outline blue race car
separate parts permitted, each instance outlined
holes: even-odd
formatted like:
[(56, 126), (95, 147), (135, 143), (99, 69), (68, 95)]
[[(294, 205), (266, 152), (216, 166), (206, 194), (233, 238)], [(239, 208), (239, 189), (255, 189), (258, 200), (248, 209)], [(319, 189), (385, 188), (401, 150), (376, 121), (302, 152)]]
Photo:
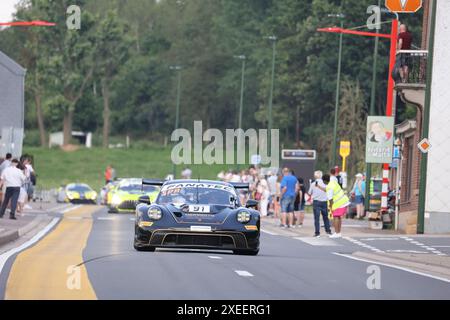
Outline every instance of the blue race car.
[(153, 251), (157, 248), (178, 248), (231, 250), (236, 254), (257, 255), (259, 251), (260, 225), (260, 213), (254, 209), (259, 202), (252, 200), (248, 200), (244, 207), (241, 203), (236, 189), (248, 189), (248, 184), (239, 183), (237, 184), (205, 180), (174, 180), (165, 182), (144, 179), (142, 184), (160, 186), (161, 190), (155, 202), (151, 203), (148, 196), (141, 196), (136, 211), (134, 248), (139, 251)]

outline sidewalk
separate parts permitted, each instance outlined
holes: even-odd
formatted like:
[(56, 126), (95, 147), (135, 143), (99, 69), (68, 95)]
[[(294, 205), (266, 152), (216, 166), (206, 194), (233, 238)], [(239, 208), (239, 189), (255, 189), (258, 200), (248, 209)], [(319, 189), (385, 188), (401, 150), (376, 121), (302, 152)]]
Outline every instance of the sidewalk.
[(407, 268), (419, 272), (433, 275), (434, 276), (446, 279), (450, 282), (450, 257), (446, 256), (438, 256), (431, 254), (421, 254), (399, 253), (382, 253), (360, 252), (355, 252), (350, 256), (373, 262), (403, 268)]
[[(450, 281), (450, 257), (446, 255), (406, 253), (378, 252), (368, 252), (357, 250), (345, 255), (350, 258), (363, 261), (382, 264), (398, 268), (405, 268), (420, 273), (429, 274), (436, 277)], [(368, 238), (378, 238), (382, 241), (384, 237), (406, 236), (404, 234), (391, 230), (374, 230), (369, 228), (369, 222), (366, 220), (361, 220), (343, 219), (342, 233), (344, 237), (359, 238), (357, 237)], [(261, 227), (262, 231), (288, 237), (312, 237), (314, 234), (314, 220), (312, 214), (306, 214), (303, 227), (301, 228), (280, 228), (278, 219), (267, 217), (262, 217)], [(450, 235), (417, 235), (418, 239), (427, 237), (431, 239), (436, 237), (443, 238), (450, 238)], [(325, 236), (322, 219), (321, 221), (321, 235)]]
[[(280, 220), (270, 217), (263, 217), (261, 224), (262, 228), (269, 231), (275, 231), (280, 234), (288, 236), (312, 237), (315, 233), (314, 224), (314, 219), (312, 214), (306, 213), (303, 227), (299, 228), (279, 228)], [(368, 237), (366, 236), (380, 237), (390, 235), (400, 235), (401, 233), (394, 230), (378, 230), (369, 228), (369, 222), (366, 220), (361, 220), (343, 219), (342, 234), (346, 237)], [(326, 233), (323, 227), (323, 221), (321, 218), (321, 235), (325, 235)], [(332, 231), (333, 230), (332, 221), (331, 222)]]
[(62, 205), (55, 202), (49, 203), (32, 202), (28, 204), (33, 208), (25, 210), (22, 214), (16, 214), (17, 220), (9, 220), (9, 210), (7, 210), (4, 216), (0, 221), (0, 246), (2, 246), (16, 240), (22, 236), (39, 227), (46, 222), (50, 222), (52, 218), (49, 214), (51, 210), (58, 209)]

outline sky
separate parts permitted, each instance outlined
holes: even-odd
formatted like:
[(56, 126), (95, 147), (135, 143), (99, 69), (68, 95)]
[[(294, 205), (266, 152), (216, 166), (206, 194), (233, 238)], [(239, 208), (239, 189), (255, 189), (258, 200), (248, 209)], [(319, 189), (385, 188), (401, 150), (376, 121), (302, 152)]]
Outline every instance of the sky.
[(12, 15), (15, 11), (15, 10), (14, 6), (20, 2), (19, 0), (0, 0), (0, 22), (8, 22), (12, 20)]

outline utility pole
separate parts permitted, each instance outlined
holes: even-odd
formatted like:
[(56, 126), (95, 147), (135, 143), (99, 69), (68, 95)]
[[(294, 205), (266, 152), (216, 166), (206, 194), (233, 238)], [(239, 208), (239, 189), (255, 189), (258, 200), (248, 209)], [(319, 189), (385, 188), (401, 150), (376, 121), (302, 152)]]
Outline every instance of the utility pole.
[(271, 132), (273, 125), (272, 113), (273, 107), (273, 99), (274, 83), (275, 73), (276, 51), (276, 45), (277, 37), (273, 35), (266, 38), (273, 42), (272, 43), (273, 46), (272, 59), (271, 82), (270, 89), (269, 105), (268, 112), (268, 136), (269, 150), (271, 150)]
[[(375, 36), (375, 43), (373, 57), (372, 83), (371, 90), (371, 96), (370, 103), (369, 116), (375, 116), (376, 96), (377, 62), (378, 58), (379, 38)], [(372, 167), (371, 163), (366, 163), (366, 182), (365, 195), (364, 199), (365, 199), (364, 207), (366, 211), (369, 209), (370, 203), (370, 188), (372, 172)], [(378, 7), (381, 8), (381, 0), (378, 0)], [(378, 30), (382, 27), (378, 25), (377, 29)]]
[[(181, 71), (182, 67), (178, 65), (174, 65), (176, 66), (170, 66), (169, 68), (177, 73), (177, 87), (176, 106), (176, 110), (175, 123), (174, 130), (176, 130), (179, 128), (180, 108), (181, 85)], [(175, 179), (176, 175), (176, 166), (174, 162), (172, 165), (172, 171), (174, 179)]]

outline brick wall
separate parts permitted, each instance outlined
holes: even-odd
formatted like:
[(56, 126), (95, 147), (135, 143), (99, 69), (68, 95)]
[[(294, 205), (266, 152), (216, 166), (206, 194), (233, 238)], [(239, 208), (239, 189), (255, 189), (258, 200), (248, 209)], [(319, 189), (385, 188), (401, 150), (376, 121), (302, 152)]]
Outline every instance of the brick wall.
[[(401, 190), (399, 218), (399, 229), (407, 233), (416, 233), (417, 223), (417, 216), (419, 200), (420, 163), (422, 155), (417, 145), (421, 139), (421, 129), (422, 115), (420, 111), (418, 110), (416, 118), (416, 129), (412, 132), (408, 133), (403, 137), (404, 141), (402, 165)], [(408, 162), (408, 157), (412, 154), (411, 172), (409, 171)], [(408, 199), (408, 185), (410, 185), (409, 195)], [(408, 138), (410, 143), (411, 144), (406, 143)]]

